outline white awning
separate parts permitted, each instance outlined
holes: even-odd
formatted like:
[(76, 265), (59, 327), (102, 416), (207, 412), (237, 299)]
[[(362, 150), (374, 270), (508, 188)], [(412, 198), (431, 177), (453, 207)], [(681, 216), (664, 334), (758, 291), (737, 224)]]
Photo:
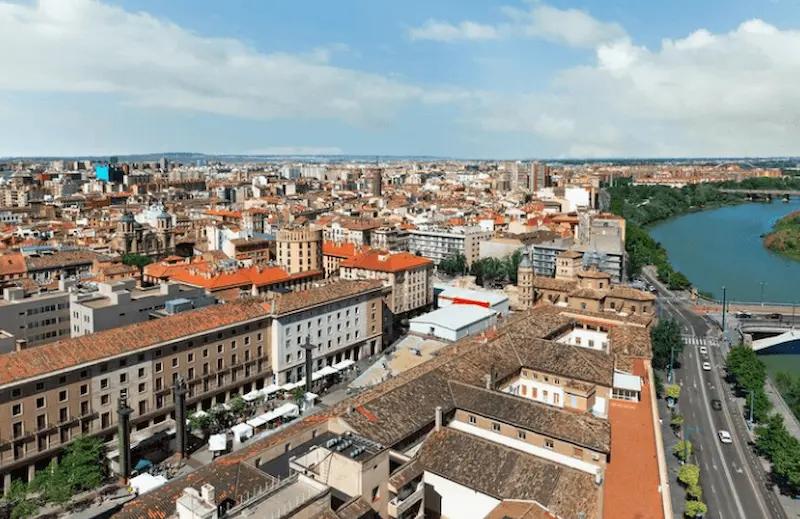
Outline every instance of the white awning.
[(617, 372), (615, 372), (613, 376), (613, 386), (615, 389), (619, 389), (635, 391), (641, 391), (642, 383), (641, 377)]
[(318, 374), (317, 373), (323, 376), (327, 376), (332, 375), (338, 373), (338, 370), (332, 366), (326, 366), (321, 369), (314, 374)]
[(299, 409), (297, 405), (291, 403), (287, 403), (275, 409), (261, 415), (256, 418), (262, 420), (266, 423), (282, 417), (289, 416), (299, 416)]
[(293, 383), (289, 383), (285, 384), (280, 388), (284, 391), (290, 391), (298, 387), (305, 385), (305, 379), (301, 379), (300, 381)]
[(257, 390), (253, 390), (243, 396), (243, 399), (248, 402), (251, 402), (261, 397), (262, 396), (261, 391)]
[(148, 473), (143, 473), (130, 479), (130, 486), (136, 493), (141, 494), (151, 491), (163, 485), (168, 481), (165, 477), (160, 475), (154, 476)]
[(253, 428), (245, 423), (240, 423), (233, 426), (230, 430), (234, 435), (236, 440), (240, 441), (248, 439), (253, 436)]
[(261, 393), (265, 396), (281, 391), (281, 387), (277, 385), (273, 384), (272, 384), (268, 386), (267, 386), (261, 390)]
[(312, 402), (318, 398), (320, 396), (315, 393), (311, 392), (306, 392), (304, 396), (305, 400), (308, 401), (312, 401)]
[(348, 359), (346, 359), (342, 361), (333, 365), (332, 367), (337, 370), (342, 370), (347, 368), (355, 364), (355, 361)]
[(221, 434), (214, 434), (209, 437), (209, 451), (216, 452), (223, 451), (227, 449), (227, 435), (223, 433)]
[(249, 425), (254, 428), (254, 429), (262, 426), (266, 424), (267, 422), (259, 417), (257, 417), (247, 421), (246, 424)]

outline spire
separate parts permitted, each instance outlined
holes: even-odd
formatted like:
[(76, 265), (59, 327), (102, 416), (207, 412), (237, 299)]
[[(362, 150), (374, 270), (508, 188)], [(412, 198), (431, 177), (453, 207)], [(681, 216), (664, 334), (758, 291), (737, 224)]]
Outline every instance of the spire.
[(530, 249), (526, 246), (523, 251), (521, 260), (518, 268), (533, 268), (533, 266), (530, 255)]

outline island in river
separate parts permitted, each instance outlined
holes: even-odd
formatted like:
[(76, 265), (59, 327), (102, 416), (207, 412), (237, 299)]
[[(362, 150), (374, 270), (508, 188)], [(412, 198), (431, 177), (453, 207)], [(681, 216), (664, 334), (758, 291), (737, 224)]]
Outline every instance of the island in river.
[(773, 227), (773, 231), (764, 236), (763, 243), (767, 249), (796, 261), (800, 261), (800, 211), (794, 211), (778, 220)]

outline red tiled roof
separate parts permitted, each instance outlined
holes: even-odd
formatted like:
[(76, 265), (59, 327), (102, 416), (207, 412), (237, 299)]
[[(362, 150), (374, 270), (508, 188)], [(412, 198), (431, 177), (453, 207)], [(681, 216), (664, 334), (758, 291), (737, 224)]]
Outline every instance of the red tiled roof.
[(356, 257), (344, 260), (340, 264), (341, 267), (350, 268), (357, 268), (367, 270), (385, 272), (399, 272), (419, 268), (425, 268), (433, 265), (431, 260), (407, 252), (391, 253), (386, 251), (374, 250), (370, 250)]
[(0, 256), (0, 276), (25, 273), (27, 270), (26, 262), (22, 253), (13, 253)]
[(336, 243), (338, 242), (325, 241), (323, 244), (323, 255), (344, 258), (354, 258), (359, 251), (355, 243), (348, 242)]
[(611, 424), (611, 450), (613, 454), (606, 470), (605, 481), (603, 516), (618, 519), (664, 519), (661, 496), (659, 492), (660, 481), (650, 391), (644, 361), (640, 359), (634, 359), (634, 374), (643, 378), (643, 383), (640, 402), (610, 401), (609, 420)]
[(212, 290), (217, 290), (234, 287), (255, 285), (256, 287), (322, 274), (318, 271), (310, 271), (291, 275), (280, 267), (271, 267), (255, 266), (216, 273), (212, 273), (208, 269), (200, 270), (195, 270), (187, 264), (183, 269), (177, 269), (170, 274), (170, 280), (184, 283)]
[(157, 319), (53, 343), (0, 355), (0, 385), (7, 384), (110, 357), (224, 326), (269, 315), (269, 305), (257, 299), (244, 299), (232, 303), (204, 308), (183, 313), (164, 319)]

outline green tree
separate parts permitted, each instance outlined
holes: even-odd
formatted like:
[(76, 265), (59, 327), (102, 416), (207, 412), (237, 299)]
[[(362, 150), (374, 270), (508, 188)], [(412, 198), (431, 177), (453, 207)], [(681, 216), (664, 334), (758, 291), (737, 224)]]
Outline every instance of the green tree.
[(727, 370), (729, 374), (735, 381), (738, 388), (744, 392), (748, 392), (754, 390), (762, 390), (766, 381), (766, 368), (764, 364), (750, 347), (745, 345), (738, 345), (733, 347), (728, 355), (726, 363)]
[(663, 369), (668, 368), (671, 358), (677, 359), (684, 349), (685, 344), (682, 338), (680, 327), (675, 319), (662, 319), (651, 329), (651, 342), (653, 350), (653, 355), (652, 364), (655, 369)]
[(687, 463), (679, 467), (678, 472), (678, 479), (681, 483), (687, 487), (691, 487), (699, 484), (700, 469), (697, 465)]
[(466, 257), (462, 254), (458, 253), (448, 258), (441, 260), (438, 266), (438, 269), (451, 276), (465, 275), (468, 271)]
[(236, 396), (228, 403), (231, 413), (238, 418), (242, 418), (245, 411), (247, 407), (247, 402), (240, 396)]
[(205, 412), (201, 413), (193, 413), (189, 418), (189, 425), (191, 430), (200, 431), (205, 439), (210, 435), (213, 424), (213, 419), (211, 415)]
[(107, 470), (105, 455), (105, 447), (101, 439), (90, 436), (79, 436), (65, 448), (65, 454), (58, 466), (57, 471), (62, 473), (68, 485), (75, 491), (82, 491), (94, 489), (101, 485), (106, 478)]
[(684, 417), (681, 413), (677, 413), (673, 415), (672, 415), (671, 419), (670, 424), (672, 428), (677, 430), (681, 428), (683, 426), (684, 422)]
[(476, 277), (476, 284), (483, 286), (507, 278), (507, 266), (505, 262), (497, 258), (490, 257), (478, 260), (473, 262), (470, 274)]
[(301, 407), (304, 401), (306, 392), (304, 387), (299, 387), (291, 390), (291, 395), (293, 402), (297, 405)]
[(518, 279), (518, 272), (519, 266), (522, 260), (523, 255), (521, 248), (503, 259), (506, 267), (507, 275), (512, 284), (516, 284)]
[(679, 385), (675, 384), (670, 385), (666, 386), (666, 397), (676, 400), (680, 397), (680, 393), (681, 389)]
[(681, 440), (676, 443), (673, 449), (674, 454), (682, 461), (687, 461), (691, 457), (692, 451), (692, 446), (691, 441), (687, 440)]
[(790, 449), (792, 446), (792, 437), (786, 429), (783, 416), (777, 413), (773, 413), (760, 426), (756, 427), (756, 445), (759, 451), (769, 457), (772, 458), (776, 453)]
[(29, 490), (28, 485), (19, 480), (13, 480), (8, 490), (5, 498), (12, 506), (11, 519), (26, 519), (34, 515), (38, 512), (38, 507), (33, 501), (28, 498), (28, 494)]
[(759, 423), (765, 421), (768, 417), (769, 412), (772, 410), (772, 405), (763, 388), (755, 390), (752, 396), (748, 395), (746, 402), (745, 411), (749, 416), (751, 404), (752, 403), (754, 421)]
[(701, 517), (707, 513), (707, 507), (702, 501), (690, 500), (686, 502), (685, 515), (690, 518), (696, 518)]
[(30, 490), (40, 493), (41, 497), (44, 502), (53, 504), (59, 506), (68, 502), (72, 497), (74, 493), (73, 485), (70, 483), (67, 472), (59, 466), (54, 459), (45, 470), (37, 472), (33, 480), (30, 485)]
[(152, 263), (154, 261), (150, 257), (133, 253), (123, 255), (122, 261), (125, 265), (129, 265), (138, 267), (140, 274), (143, 274), (144, 267)]
[(697, 484), (688, 487), (686, 492), (689, 497), (694, 500), (699, 501), (702, 499), (702, 490), (701, 485)]
[(11, 519), (27, 519), (37, 514), (39, 510), (39, 508), (36, 503), (29, 499), (26, 499), (15, 504), (12, 510), (11, 515)]

